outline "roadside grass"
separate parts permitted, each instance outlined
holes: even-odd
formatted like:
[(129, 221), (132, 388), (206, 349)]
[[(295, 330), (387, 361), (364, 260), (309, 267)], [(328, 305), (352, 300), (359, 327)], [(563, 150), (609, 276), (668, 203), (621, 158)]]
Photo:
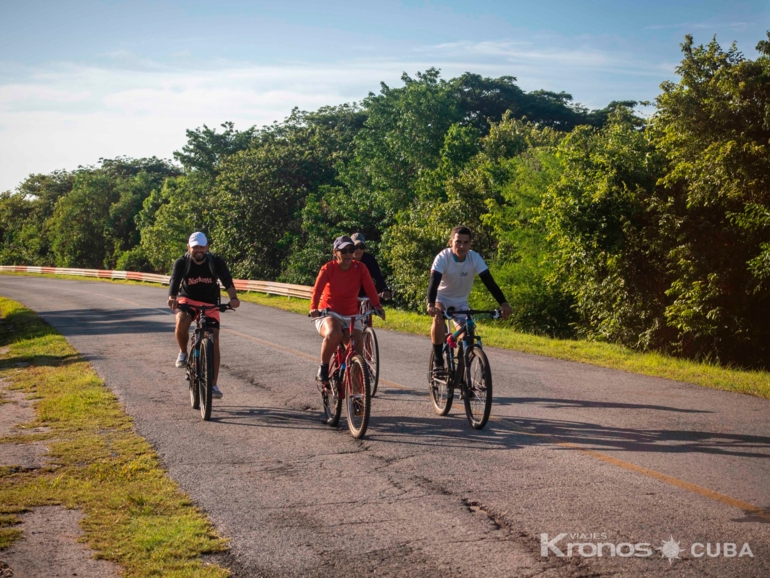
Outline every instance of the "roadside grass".
[(15, 301), (0, 297), (0, 346), (6, 352), (0, 356), (0, 379), (33, 399), (37, 417), (34, 422), (21, 425), (17, 433), (0, 439), (0, 443), (28, 443), (43, 440), (48, 447), (46, 466), (38, 469), (0, 467), (0, 548), (5, 548), (21, 537), (18, 515), (37, 506), (56, 505), (82, 510), (85, 515), (81, 523), (85, 541), (96, 553), (97, 557), (113, 561), (123, 568), (126, 576), (222, 577), (230, 575), (227, 570), (201, 561), (202, 554), (226, 551), (228, 542), (216, 535), (214, 528), (204, 515), (166, 474), (150, 444), (134, 432), (132, 419), (123, 412), (117, 399), (105, 386), (87, 362), (52, 328), (43, 323), (34, 313)]
[[(714, 364), (694, 362), (657, 353), (643, 353), (618, 345), (580, 340), (551, 339), (546, 337), (517, 332), (488, 321), (480, 321), (480, 333), (485, 344), (495, 347), (583, 363), (640, 374), (685, 382), (716, 389), (736, 392), (770, 399), (770, 372), (731, 369)], [(386, 308), (386, 322), (376, 318), (375, 327), (427, 336), (430, 329), (429, 316), (400, 310)], [(239, 296), (242, 300), (306, 315), (309, 301), (302, 299), (242, 292)], [(426, 349), (426, 365), (429, 351)]]

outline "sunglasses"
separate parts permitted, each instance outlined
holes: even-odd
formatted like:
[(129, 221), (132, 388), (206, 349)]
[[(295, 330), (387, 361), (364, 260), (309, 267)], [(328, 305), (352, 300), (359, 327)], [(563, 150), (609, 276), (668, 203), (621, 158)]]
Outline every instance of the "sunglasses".
[(356, 244), (355, 246), (355, 250), (365, 250), (366, 248), (364, 244)]
[(342, 255), (348, 254), (352, 254), (356, 251), (353, 247), (345, 247), (347, 248), (338, 249), (338, 252)]

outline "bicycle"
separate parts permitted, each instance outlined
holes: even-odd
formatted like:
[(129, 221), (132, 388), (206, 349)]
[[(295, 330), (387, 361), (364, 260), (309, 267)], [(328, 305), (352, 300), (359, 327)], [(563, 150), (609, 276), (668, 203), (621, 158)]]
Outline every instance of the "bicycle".
[(482, 348), (481, 338), (475, 332), (477, 319), (484, 318), (499, 319), (500, 310), (472, 310), (456, 311), (450, 308), (443, 313), (445, 320), (450, 320), (459, 315), (466, 315), (465, 323), (454, 332), (446, 331), (447, 337), (442, 350), (444, 361), (444, 372), (434, 371), (435, 353), (431, 352), (428, 377), (430, 394), (434, 409), (438, 415), (444, 416), (449, 413), (454, 399), (454, 388), (459, 387), (468, 420), (474, 429), (483, 429), (490, 416), (492, 401), (492, 380), (489, 362)]
[(185, 305), (185, 309), (192, 315), (195, 322), (195, 328), (191, 338), (191, 350), (187, 358), (186, 379), (189, 383), (190, 402), (193, 409), (200, 409), (202, 419), (206, 422), (210, 420), (212, 408), (213, 382), (214, 372), (214, 353), (213, 334), (209, 331), (206, 314), (206, 310), (217, 309), (221, 312), (231, 309), (227, 303), (218, 305), (202, 306)]
[(329, 382), (318, 384), (321, 392), (326, 424), (337, 427), (341, 416), (342, 400), (346, 399), (347, 420), (350, 433), (356, 439), (361, 439), (367, 430), (371, 407), (371, 389), (368, 369), (362, 356), (355, 351), (355, 341), (353, 335), (354, 323), (360, 319), (364, 320), (375, 312), (372, 309), (364, 314), (351, 316), (343, 316), (324, 308), (320, 317), (312, 318), (315, 322), (318, 318), (333, 317), (344, 323), (349, 323), (350, 338), (346, 347), (340, 343), (329, 365)]
[[(364, 328), (362, 337), (363, 347), (363, 357), (369, 371), (371, 386), (371, 394), (373, 398), (377, 391), (379, 379), (379, 351), (377, 338), (373, 326), (371, 314), (364, 321)], [(359, 297), (359, 315), (365, 315), (370, 311), (375, 312), (368, 297)]]

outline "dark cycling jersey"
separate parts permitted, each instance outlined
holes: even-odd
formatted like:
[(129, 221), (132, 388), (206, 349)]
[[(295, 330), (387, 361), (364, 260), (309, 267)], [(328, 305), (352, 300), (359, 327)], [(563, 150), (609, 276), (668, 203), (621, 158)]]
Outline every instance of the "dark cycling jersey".
[[(207, 258), (200, 265), (191, 260), (189, 270), (185, 276), (187, 264), (186, 258), (183, 256), (175, 261), (169, 283), (169, 296), (173, 297), (180, 296), (204, 303), (218, 304), (220, 295), (220, 289), (216, 278), (212, 276), (212, 272)], [(212, 261), (217, 276), (226, 289), (234, 286), (233, 280), (224, 260), (214, 254)]]
[[(361, 261), (367, 268), (375, 285), (377, 292), (381, 293), (389, 290), (387, 286), (382, 273), (375, 257), (368, 252), (364, 252)], [(366, 293), (362, 287), (359, 293), (359, 297), (365, 297)]]

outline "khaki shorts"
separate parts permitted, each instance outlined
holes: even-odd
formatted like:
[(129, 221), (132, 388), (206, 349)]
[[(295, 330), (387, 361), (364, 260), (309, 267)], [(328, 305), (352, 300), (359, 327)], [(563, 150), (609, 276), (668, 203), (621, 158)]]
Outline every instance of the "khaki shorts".
[[(451, 306), (456, 310), (462, 311), (463, 310), (469, 310), (470, 308), (467, 300), (453, 300), (437, 296), (436, 301), (444, 306), (444, 310), (448, 310)], [(453, 318), (453, 322), (456, 327), (459, 327), (465, 323), (467, 316), (465, 315), (455, 315)]]
[[(323, 322), (328, 318), (324, 317), (323, 318), (319, 318), (315, 320), (315, 326), (320, 335)], [(354, 326), (354, 330), (363, 331), (363, 323), (361, 319), (356, 319)], [(349, 320), (344, 325), (343, 329), (349, 329)]]

